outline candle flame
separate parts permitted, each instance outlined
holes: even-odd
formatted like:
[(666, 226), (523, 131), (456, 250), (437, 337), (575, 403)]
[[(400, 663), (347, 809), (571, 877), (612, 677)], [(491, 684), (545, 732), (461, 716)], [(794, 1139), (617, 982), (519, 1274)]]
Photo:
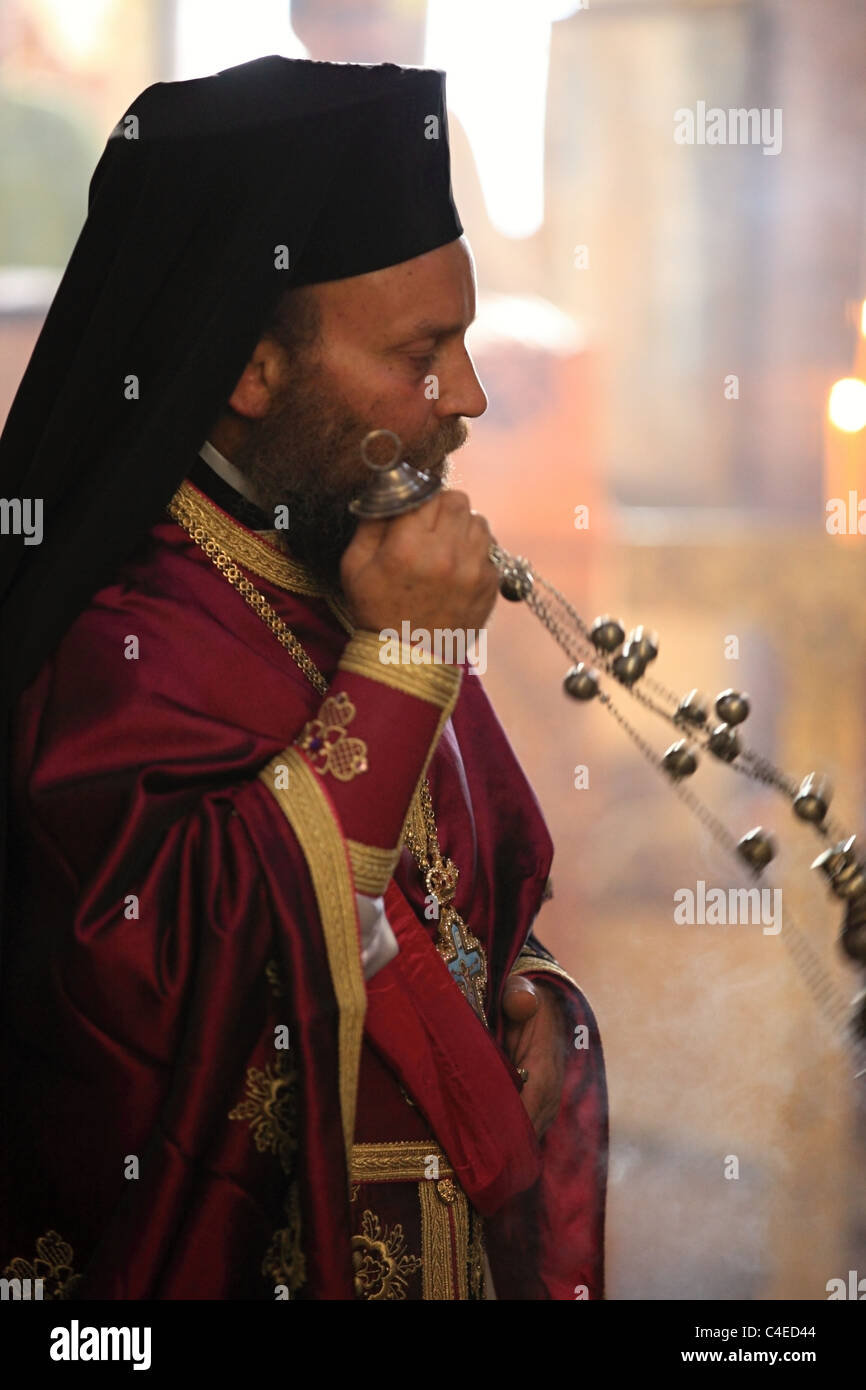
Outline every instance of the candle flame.
[(858, 432), (866, 426), (866, 382), (858, 378), (842, 378), (834, 384), (830, 392), (828, 407), (828, 416), (831, 423), (837, 428), (848, 433)]

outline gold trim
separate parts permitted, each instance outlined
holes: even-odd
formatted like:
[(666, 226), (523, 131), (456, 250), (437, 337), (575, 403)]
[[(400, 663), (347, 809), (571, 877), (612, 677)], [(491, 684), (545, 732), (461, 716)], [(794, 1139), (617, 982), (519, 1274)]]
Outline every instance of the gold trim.
[(419, 1184), (419, 1197), (421, 1212), (422, 1284), (422, 1299), (434, 1301), (450, 1301), (454, 1299), (453, 1284), (451, 1238), (451, 1226), (447, 1208), (437, 1195), (434, 1184), (430, 1181)]
[(351, 1166), (351, 1178), (353, 1182), (386, 1182), (391, 1181), (422, 1182), (426, 1185), (435, 1184), (428, 1174), (429, 1158), (437, 1158), (437, 1172), (439, 1178), (454, 1178), (454, 1171), (443, 1151), (435, 1142), (421, 1140), (355, 1144), (352, 1149)]
[(558, 963), (551, 961), (546, 958), (530, 954), (520, 954), (510, 973), (520, 975), (532, 972), (541, 972), (556, 975), (572, 985), (575, 989), (579, 989), (577, 983)]
[[(435, 1183), (431, 1181), (419, 1183), (419, 1197), (421, 1212), (422, 1271), (423, 1299), (433, 1301), (465, 1301), (469, 1298), (468, 1276), (470, 1207), (463, 1190), (446, 1180)], [(455, 1289), (454, 1264), (457, 1269), (457, 1283)]]
[[(440, 1301), (467, 1300), (470, 1296), (470, 1227), (471, 1209), (466, 1195), (456, 1180), (453, 1168), (441, 1148), (432, 1140), (355, 1144), (352, 1150), (351, 1179), (353, 1183), (409, 1182), (417, 1183), (421, 1220), (422, 1295), (423, 1300)], [(436, 1157), (435, 1177), (430, 1174), (430, 1157)], [(455, 1263), (458, 1273), (456, 1288), (453, 1273)], [(477, 1255), (473, 1244), (473, 1258)]]
[(338, 669), (367, 677), (401, 692), (445, 708), (449, 716), (458, 697), (463, 672), (461, 667), (442, 663), (411, 665), (385, 663), (380, 660), (381, 645), (378, 634), (369, 630), (359, 629), (349, 638), (338, 663)]
[(328, 605), (349, 636), (353, 636), (357, 629), (352, 620), (350, 612), (342, 595), (331, 590), (325, 597)]
[[(258, 774), (289, 822), (309, 867), (321, 918), (332, 982), (338, 1006), (339, 1080), (341, 1115), (348, 1168), (351, 1164), (366, 995), (361, 965), (355, 896), (342, 834), (314, 772), (296, 749), (288, 749), (279, 754)], [(292, 793), (276, 785), (276, 770), (288, 766)]]
[(470, 1226), (468, 1267), (469, 1297), (476, 1301), (486, 1301), (487, 1295), (485, 1272), (485, 1262), (486, 1254), (484, 1240), (483, 1219), (474, 1209), (470, 1209)]
[(401, 847), (391, 850), (366, 845), (347, 838), (346, 843), (352, 868), (356, 891), (375, 897), (380, 896), (385, 890), (393, 874), (401, 854)]
[(458, 1274), (458, 1283), (456, 1297), (461, 1300), (467, 1300), (469, 1296), (468, 1280), (469, 1266), (469, 1239), (470, 1209), (468, 1201), (462, 1189), (458, 1189), (453, 1204), (456, 1250), (455, 1254)]
[(186, 479), (174, 494), (168, 509), (184, 512), (191, 522), (207, 531), (209, 537), (217, 542), (238, 565), (286, 591), (309, 596), (323, 597), (329, 594), (329, 588), (317, 579), (301, 564), (290, 556), (280, 545), (281, 533), (276, 531), (265, 533), (274, 538), (273, 543), (243, 526), (221, 510), (202, 492)]

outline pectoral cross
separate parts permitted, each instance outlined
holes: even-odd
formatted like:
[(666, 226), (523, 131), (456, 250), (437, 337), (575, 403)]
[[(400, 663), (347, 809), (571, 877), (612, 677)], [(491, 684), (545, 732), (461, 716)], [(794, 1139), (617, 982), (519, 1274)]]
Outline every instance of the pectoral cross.
[(471, 932), (453, 905), (458, 875), (458, 871), (450, 859), (445, 859), (437, 866), (430, 867), (426, 875), (427, 890), (435, 897), (439, 909), (437, 950), (444, 960), (455, 983), (481, 1021), (488, 1027), (484, 1011), (484, 1002), (487, 979), (486, 959), (480, 942)]

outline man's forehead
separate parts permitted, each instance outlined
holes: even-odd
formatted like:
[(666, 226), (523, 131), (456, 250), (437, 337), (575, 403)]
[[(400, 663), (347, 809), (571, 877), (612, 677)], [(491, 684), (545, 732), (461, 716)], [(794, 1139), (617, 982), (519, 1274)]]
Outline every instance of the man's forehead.
[(414, 321), (401, 321), (389, 326), (390, 335), (396, 334), (400, 341), (409, 342), (431, 338), (445, 337), (464, 332), (475, 315), (468, 312), (464, 317), (447, 319), (443, 317), (427, 318)]
[(409, 340), (442, 336), (465, 331), (475, 314), (475, 288), (471, 256), (466, 245), (457, 241), (401, 264), (318, 287), (325, 302), (343, 319), (366, 321), (369, 329), (378, 335)]

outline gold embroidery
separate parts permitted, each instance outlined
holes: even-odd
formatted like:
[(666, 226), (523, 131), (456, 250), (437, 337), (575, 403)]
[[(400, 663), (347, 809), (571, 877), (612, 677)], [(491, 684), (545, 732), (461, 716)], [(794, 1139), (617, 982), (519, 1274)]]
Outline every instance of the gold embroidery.
[(424, 874), (428, 893), (437, 903), (438, 917), (436, 949), (445, 962), (453, 979), (481, 1022), (488, 1027), (484, 1008), (487, 982), (487, 959), (479, 939), (473, 934), (453, 905), (460, 872), (449, 858), (443, 858), (440, 850), (429, 785), (426, 781), (420, 787), (419, 799), (424, 827), (423, 835), (417, 838), (413, 828), (404, 828), (404, 841)]
[[(422, 1181), (418, 1186), (422, 1226), (423, 1299), (433, 1301), (467, 1300), (468, 1296), (468, 1265), (469, 1203), (461, 1188), (449, 1177), (434, 1181)], [(455, 1287), (454, 1272), (456, 1266), (457, 1282)]]
[(356, 709), (344, 691), (335, 696), (329, 696), (322, 703), (318, 716), (306, 723), (296, 741), (297, 746), (307, 754), (318, 774), (332, 773), (338, 780), (347, 781), (368, 770), (367, 745), (362, 739), (348, 737), (345, 726), (355, 717)]
[(291, 1184), (284, 1206), (288, 1224), (275, 1232), (261, 1267), (263, 1276), (272, 1280), (274, 1284), (286, 1286), (291, 1296), (306, 1280), (305, 1258), (301, 1246), (301, 1220), (297, 1184)]
[(84, 1277), (73, 1270), (74, 1250), (55, 1230), (50, 1230), (36, 1240), (34, 1260), (30, 1261), (20, 1256), (12, 1259), (3, 1270), (3, 1278), (43, 1279), (42, 1296), (43, 1301), (67, 1300), (71, 1298)]
[(168, 509), (175, 520), (189, 523), (191, 537), (207, 552), (206, 541), (215, 542), (241, 567), (269, 581), (282, 590), (312, 596), (326, 596), (329, 592), (328, 587), (319, 581), (302, 565), (293, 559), (283, 547), (282, 537), (276, 531), (267, 533), (274, 538), (272, 543), (246, 528), (224, 513), (188, 481), (184, 481), (174, 495)]
[(271, 987), (271, 991), (274, 997), (285, 997), (287, 993), (280, 963), (275, 959), (268, 961), (265, 970), (266, 978)]
[[(331, 977), (339, 1012), (338, 1029), (340, 1106), (347, 1165), (351, 1163), (366, 996), (359, 949), (355, 896), (342, 832), (313, 772), (298, 751), (290, 748), (273, 759), (259, 774), (285, 815), (309, 867), (324, 934)], [(289, 764), (292, 795), (277, 784), (277, 770)]]
[[(480, 1277), (483, 1286), (483, 1249), (480, 1245), (481, 1235), (469, 1223), (477, 1218), (456, 1178), (453, 1168), (441, 1148), (431, 1140), (357, 1144), (353, 1147), (351, 1173), (353, 1183), (410, 1182), (417, 1184), (421, 1218), (422, 1268), (422, 1299), (436, 1301), (464, 1300), (480, 1296), (475, 1291)], [(454, 1276), (455, 1266), (458, 1272), (456, 1286)]]
[(483, 1221), (479, 1214), (471, 1207), (470, 1212), (470, 1230), (468, 1267), (469, 1298), (473, 1300), (486, 1300), (486, 1295), (484, 1264), (485, 1251), (483, 1236)]
[(577, 989), (580, 989), (575, 980), (557, 963), (529, 952), (525, 954), (522, 950), (510, 973), (518, 975), (537, 972), (549, 973), (563, 979)]
[(431, 1173), (437, 1178), (453, 1178), (454, 1170), (441, 1148), (432, 1140), (354, 1144), (351, 1157), (351, 1178), (353, 1182), (421, 1181), (430, 1179)]
[(470, 1205), (465, 1194), (458, 1188), (455, 1192), (452, 1209), (455, 1245), (455, 1260), (458, 1278), (457, 1288), (452, 1297), (462, 1300), (467, 1300), (469, 1296), (468, 1279), (469, 1258), (468, 1254)]
[(463, 669), (457, 665), (439, 664), (404, 665), (384, 663), (380, 658), (382, 647), (377, 633), (358, 628), (347, 643), (338, 663), (338, 669), (367, 677), (401, 692), (444, 708), (450, 714), (458, 697)]
[(356, 891), (376, 898), (384, 892), (400, 859), (401, 847), (391, 850), (366, 845), (347, 838), (346, 843), (351, 863)]
[(368, 1301), (403, 1300), (407, 1298), (408, 1276), (421, 1268), (421, 1259), (406, 1252), (402, 1225), (398, 1222), (389, 1230), (370, 1209), (365, 1209), (361, 1218), (362, 1234), (352, 1237), (352, 1253), (356, 1298)]
[(418, 1192), (421, 1210), (423, 1276), (423, 1300), (446, 1301), (453, 1299), (453, 1281), (451, 1255), (451, 1229), (447, 1209), (440, 1200), (431, 1181), (419, 1183)]
[[(257, 1151), (273, 1153), (278, 1157), (283, 1172), (290, 1177), (294, 1170), (297, 1141), (296, 1101), (297, 1073), (289, 1054), (283, 1050), (277, 1052), (275, 1061), (262, 1070), (253, 1066), (247, 1070), (245, 1100), (229, 1112), (229, 1119), (248, 1122)], [(290, 1298), (306, 1279), (305, 1260), (301, 1245), (301, 1216), (296, 1182), (290, 1183), (284, 1203), (287, 1224), (274, 1232), (261, 1267), (262, 1276), (288, 1288)], [(268, 965), (276, 967), (276, 962), (271, 960)]]
[(295, 1109), (297, 1073), (286, 1051), (277, 1052), (275, 1063), (267, 1065), (264, 1071), (254, 1067), (248, 1068), (246, 1080), (247, 1098), (229, 1112), (228, 1118), (235, 1120), (248, 1120), (257, 1151), (277, 1154), (285, 1174), (290, 1174), (293, 1167), (293, 1158), (297, 1145), (296, 1113)]

